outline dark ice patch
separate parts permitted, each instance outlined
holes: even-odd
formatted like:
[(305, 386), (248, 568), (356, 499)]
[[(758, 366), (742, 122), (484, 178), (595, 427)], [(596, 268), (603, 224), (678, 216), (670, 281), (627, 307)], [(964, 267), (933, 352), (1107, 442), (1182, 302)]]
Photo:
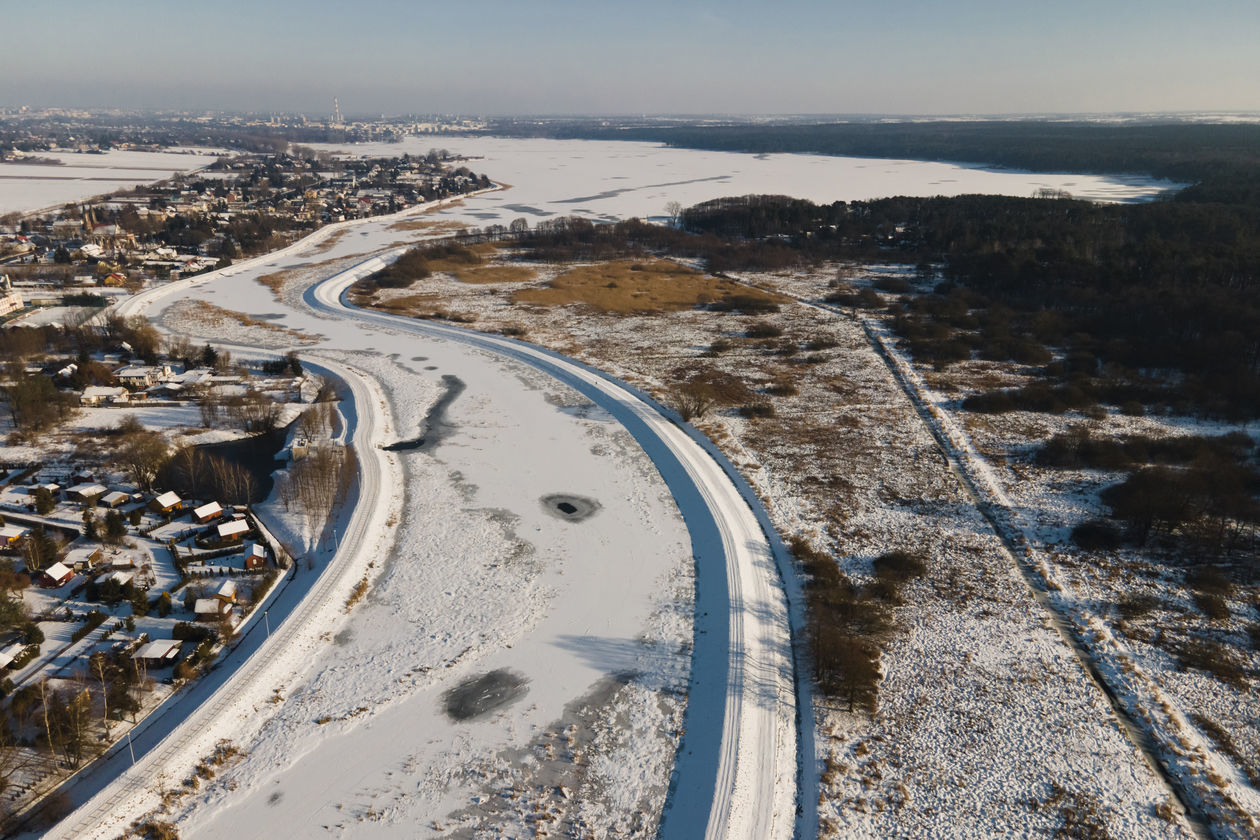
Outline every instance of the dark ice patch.
[(444, 710), (449, 717), (456, 721), (465, 721), (483, 717), (522, 698), (528, 692), (528, 680), (523, 676), (507, 669), (499, 669), (480, 676), (469, 678), (443, 694)]
[(601, 508), (600, 504), (595, 499), (568, 494), (552, 494), (544, 497), (540, 500), (545, 510), (552, 515), (565, 520), (575, 522), (582, 521), (591, 517)]

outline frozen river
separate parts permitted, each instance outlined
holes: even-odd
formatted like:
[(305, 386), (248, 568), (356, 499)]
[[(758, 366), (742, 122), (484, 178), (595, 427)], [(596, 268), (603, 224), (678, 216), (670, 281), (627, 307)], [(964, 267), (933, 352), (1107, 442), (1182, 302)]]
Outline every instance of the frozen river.
[(1079, 198), (1111, 202), (1147, 201), (1178, 184), (1150, 177), (1033, 173), (936, 162), (793, 154), (765, 155), (680, 149), (640, 142), (492, 138), (435, 135), (409, 138), (401, 144), (326, 145), (319, 148), (372, 156), (420, 154), (439, 147), (474, 159), (467, 166), (513, 188), (469, 203), (461, 214), (475, 224), (505, 224), (521, 216), (535, 222), (548, 217), (574, 215), (601, 221), (664, 216), (667, 202), (677, 201), (686, 207), (717, 197), (751, 194), (781, 194), (823, 203), (895, 196), (949, 196), (975, 193), (1031, 197), (1039, 189), (1064, 190)]

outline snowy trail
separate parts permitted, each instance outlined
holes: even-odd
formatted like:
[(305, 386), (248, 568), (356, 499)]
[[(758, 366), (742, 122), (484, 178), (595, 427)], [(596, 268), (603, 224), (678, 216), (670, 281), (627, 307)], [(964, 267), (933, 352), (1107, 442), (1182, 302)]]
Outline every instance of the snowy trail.
[[(309, 289), (304, 298), (312, 307), (332, 315), (454, 341), (520, 361), (549, 374), (585, 395), (620, 421), (647, 452), (674, 495), (691, 534), (698, 572), (695, 644), (691, 690), (681, 743), (660, 832), (662, 838), (743, 838), (765, 840), (791, 837), (797, 829), (798, 799), (806, 813), (814, 812), (812, 710), (798, 715), (798, 688), (808, 704), (808, 692), (796, 678), (789, 609), (777, 562), (785, 562), (785, 553), (767, 537), (768, 517), (755, 513), (750, 489), (742, 493), (726, 467), (646, 397), (592, 369), (549, 351), (509, 339), (348, 307), (343, 299), (350, 285), (388, 263), (393, 252), (367, 260)], [(811, 820), (805, 815), (799, 830), (804, 837), (812, 834)], [(802, 719), (812, 732), (798, 740), (798, 722)], [(809, 765), (798, 787), (799, 764)], [(798, 755), (798, 744), (808, 745), (803, 762)]]
[[(1055, 602), (1051, 589), (1058, 586), (1044, 560), (1036, 556), (997, 480), (982, 457), (975, 453), (961, 428), (928, 399), (908, 363), (888, 346), (886, 334), (863, 317), (859, 319), (870, 345), (884, 363), (938, 447), (955, 479), (998, 537), (1002, 551), (1024, 579), (1032, 595), (1097, 690), (1104, 696), (1119, 726), (1169, 795), (1181, 805), (1181, 817), (1196, 837), (1205, 840), (1216, 836), (1203, 812), (1229, 813), (1227, 804), (1204, 800), (1202, 791), (1185, 780), (1196, 775), (1176, 761), (1143, 711), (1129, 686), (1116, 687), (1107, 679), (1108, 668), (1091, 646), (1088, 625), (1082, 628), (1083, 619)], [(836, 316), (845, 314), (838, 308), (797, 297), (797, 303)]]

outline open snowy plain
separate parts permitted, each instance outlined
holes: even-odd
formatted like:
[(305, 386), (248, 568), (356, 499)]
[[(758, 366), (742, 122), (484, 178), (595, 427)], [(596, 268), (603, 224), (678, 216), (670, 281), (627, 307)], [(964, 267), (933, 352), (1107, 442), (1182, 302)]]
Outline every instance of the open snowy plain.
[(218, 152), (209, 148), (156, 152), (130, 151), (110, 151), (98, 154), (71, 152), (41, 152), (38, 157), (61, 162), (57, 164), (10, 162), (0, 163), (0, 214), (32, 211), (87, 199), (167, 178), (173, 175), (209, 167), (218, 157)]
[[(372, 452), (385, 488), (363, 544), (342, 544), (334, 562), (355, 569), (295, 633), (290, 648), (260, 652), (271, 659), (239, 687), (229, 712), (207, 722), (188, 750), (152, 772), (154, 788), (121, 801), (90, 836), (111, 837), (166, 797), (166, 816), (194, 837), (346, 836), (363, 837), (655, 836), (664, 810), (666, 833), (694, 824), (710, 836), (785, 837), (792, 831), (795, 745), (787, 612), (766, 539), (751, 530), (720, 550), (724, 558), (744, 552), (755, 581), (721, 568), (708, 577), (697, 511), (723, 509), (730, 519), (750, 512), (739, 500), (692, 505), (657, 451), (573, 375), (565, 382), (522, 357), (382, 320), (345, 316), (301, 293), (373, 256), (426, 235), (407, 218), (390, 217), (346, 225), (259, 260), (161, 290), (135, 309), (197, 339), (279, 349), (292, 334), (223, 322), (201, 324), (177, 303), (198, 299), (302, 334), (301, 353), (357, 379), (355, 411), (376, 416)], [(660, 216), (669, 200), (687, 205), (722, 195), (775, 191), (825, 201), (895, 194), (1030, 193), (1044, 186), (1111, 201), (1149, 197), (1165, 186), (1153, 181), (1002, 173), (936, 164), (797, 156), (752, 156), (664, 149), (651, 145), (424, 137), (399, 145), (353, 148), (360, 155), (416, 153), (437, 145), (479, 159), (469, 167), (514, 187), (463, 199), (414, 218), (481, 225), (575, 213), (597, 219)], [(732, 713), (725, 675), (740, 672), (734, 651), (774, 664), (755, 687), (762, 699)], [(239, 762), (191, 790), (183, 784), (204, 748), (224, 737), (245, 753)], [(686, 771), (726, 778), (724, 812), (713, 818), (714, 784), (701, 791), (672, 776), (677, 746), (707, 745)], [(746, 639), (737, 635), (736, 602), (739, 591), (758, 600), (737, 606), (765, 623)], [(277, 528), (300, 542), (301, 529), (277, 501), (268, 506)], [(360, 568), (367, 583), (367, 598), (347, 606)], [(730, 741), (732, 730), (759, 741), (755, 754)], [(686, 467), (695, 486), (714, 486), (695, 474), (700, 458)], [(1149, 798), (1154, 787), (1144, 778), (1134, 786)], [(680, 786), (666, 807), (670, 779)]]

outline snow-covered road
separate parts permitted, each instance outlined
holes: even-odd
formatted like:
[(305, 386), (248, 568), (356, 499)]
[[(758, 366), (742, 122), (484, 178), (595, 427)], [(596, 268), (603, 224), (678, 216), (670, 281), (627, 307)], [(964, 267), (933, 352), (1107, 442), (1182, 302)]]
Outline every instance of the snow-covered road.
[[(713, 445), (643, 393), (564, 356), (514, 340), (347, 307), (344, 291), (357, 279), (393, 258), (402, 249), (390, 249), (310, 288), (304, 298), (326, 325), (330, 316), (374, 333), (408, 333), (454, 342), (530, 366), (573, 388), (606, 411), (633, 436), (664, 480), (687, 526), (697, 574), (694, 643), (687, 710), (659, 835), (668, 838), (767, 838), (812, 837), (815, 831), (817, 785), (812, 704), (808, 679), (798, 679), (792, 630), (802, 627), (800, 611), (788, 607), (799, 600), (788, 557), (753, 490)], [(176, 753), (188, 757), (190, 731), (213, 732), (210, 721), (224, 703), (211, 701), (137, 767), (65, 822), (63, 836), (79, 836), (79, 830), (99, 823), (115, 804), (134, 794), (142, 775)], [(280, 254), (180, 283), (161, 287), (129, 300), (122, 315), (152, 315), (177, 294), (210, 295), (223, 281), (240, 283), (311, 243), (306, 239)], [(364, 430), (380, 425), (385, 401), (364, 391), (358, 375), (339, 365), (338, 373), (353, 384), (355, 411)], [(257, 664), (257, 656), (232, 684), (239, 690)], [(398, 481), (369, 469), (363, 477), (368, 482)], [(382, 454), (369, 443), (364, 451)], [(301, 621), (288, 624), (296, 632)]]
[[(521, 361), (552, 376), (597, 403), (625, 427), (649, 455), (669, 487), (687, 524), (697, 565), (697, 605), (692, 677), (683, 737), (659, 834), (664, 838), (744, 838), (762, 840), (792, 837), (797, 830), (797, 801), (810, 805), (816, 795), (810, 698), (805, 680), (796, 681), (790, 614), (779, 563), (787, 563), (786, 553), (767, 536), (768, 519), (746, 483), (734, 481), (735, 469), (711, 447), (706, 448), (681, 427), (677, 416), (637, 390), (560, 354), (508, 338), (354, 308), (345, 303), (346, 292), (354, 282), (384, 266), (394, 254), (371, 258), (307, 290), (306, 303), (328, 314), (455, 341)], [(805, 815), (800, 834), (812, 835), (812, 821)], [(808, 730), (802, 737), (797, 723), (804, 719)]]
[[(134, 734), (134, 743), (118, 744), (103, 764), (94, 765), (66, 788), (71, 800), (83, 805), (43, 836), (71, 840), (92, 836), (114, 836), (129, 820), (129, 814), (118, 807), (137, 795), (150, 791), (165, 767), (188, 755), (205, 755), (214, 748), (217, 720), (246, 714), (251, 705), (245, 686), (257, 690), (265, 673), (282, 651), (311, 626), (349, 578), (361, 573), (360, 566), (343, 558), (321, 557), (320, 574), (312, 579), (308, 574), (299, 585), (292, 585), (296, 569), (286, 573), (284, 582), (263, 606), (268, 615), (255, 611), (238, 641), (208, 675), (190, 684), (189, 690), (177, 694), (162, 710), (143, 722)], [(384, 508), (379, 502), (387, 475), (385, 454), (371, 444), (377, 439), (379, 417), (374, 411), (356, 411), (359, 406), (371, 407), (376, 401), (366, 382), (343, 366), (325, 363), (318, 372), (336, 376), (349, 386), (353, 399), (342, 401), (350, 439), (366, 457), (359, 458), (360, 472), (354, 498), (347, 500), (344, 547), (338, 554), (352, 555), (351, 546), (370, 545), (369, 534), (379, 528)]]

